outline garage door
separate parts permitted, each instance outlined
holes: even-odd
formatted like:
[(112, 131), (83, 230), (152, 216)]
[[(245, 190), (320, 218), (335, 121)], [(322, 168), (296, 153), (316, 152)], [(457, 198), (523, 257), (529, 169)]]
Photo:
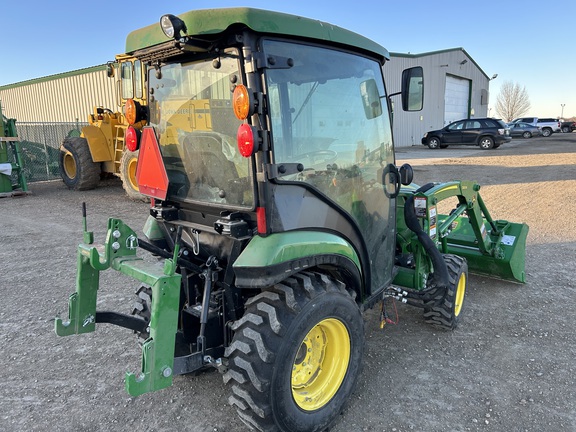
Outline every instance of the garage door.
[(469, 97), (470, 91), (470, 80), (464, 79), (446, 75), (445, 100), (445, 104), (444, 125), (460, 119), (468, 118)]

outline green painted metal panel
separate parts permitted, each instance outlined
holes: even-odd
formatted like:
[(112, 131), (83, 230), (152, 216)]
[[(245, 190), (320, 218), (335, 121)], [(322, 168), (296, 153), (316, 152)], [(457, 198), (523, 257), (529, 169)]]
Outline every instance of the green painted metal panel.
[(253, 268), (258, 266), (263, 268), (315, 255), (340, 255), (349, 258), (357, 267), (361, 274), (360, 260), (351, 244), (342, 238), (332, 234), (312, 231), (294, 231), (283, 233), (273, 234), (266, 237), (254, 237), (233, 265), (235, 269), (243, 267)]
[[(185, 22), (189, 36), (211, 35), (221, 33), (235, 24), (242, 24), (257, 32), (299, 37), (327, 41), (359, 48), (376, 54), (381, 57), (388, 59), (389, 55), (387, 50), (375, 42), (358, 34), (328, 23), (308, 18), (282, 13), (250, 8), (223, 8), (219, 9), (193, 10), (182, 14), (178, 17)], [(162, 31), (158, 23), (131, 32), (128, 36), (126, 42), (126, 52), (130, 53), (169, 41)]]

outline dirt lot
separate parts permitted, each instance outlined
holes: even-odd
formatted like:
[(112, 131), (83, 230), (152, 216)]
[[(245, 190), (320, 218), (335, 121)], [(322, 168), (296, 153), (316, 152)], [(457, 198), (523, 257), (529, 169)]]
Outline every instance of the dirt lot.
[[(573, 315), (576, 305), (576, 283), (573, 276), (576, 259), (576, 133), (517, 141), (490, 152), (463, 147), (432, 151), (424, 148), (399, 149), (398, 160), (414, 164), (416, 183), (464, 178), (481, 182), (483, 197), (494, 218), (529, 223), (526, 286), (470, 276), (462, 325), (454, 332), (438, 331), (424, 324), (420, 310), (399, 306), (400, 324), (379, 329), (375, 310), (366, 313), (366, 354), (363, 372), (353, 399), (332, 432), (367, 431), (576, 431), (576, 355)], [(108, 180), (98, 190), (82, 193), (68, 191), (61, 182), (31, 184), (32, 196), (0, 199), (0, 269), (2, 301), (0, 311), (0, 431), (165, 431), (232, 432), (245, 430), (227, 401), (228, 391), (218, 373), (176, 377), (173, 388), (131, 399), (124, 391), (123, 372), (139, 369), (140, 348), (130, 331), (105, 325), (88, 335), (60, 338), (53, 333), (53, 316), (67, 311), (67, 298), (75, 286), (76, 246), (81, 240), (81, 201), (87, 201), (90, 229), (94, 230), (97, 241), (103, 241), (108, 216), (120, 217), (139, 231), (147, 215), (147, 204), (127, 201), (117, 180)], [(100, 298), (101, 307), (127, 312), (135, 285), (112, 271), (102, 274)]]

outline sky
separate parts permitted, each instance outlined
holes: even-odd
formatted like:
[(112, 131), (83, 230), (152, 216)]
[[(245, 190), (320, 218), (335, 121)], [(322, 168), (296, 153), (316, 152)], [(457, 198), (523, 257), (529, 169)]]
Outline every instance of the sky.
[(114, 55), (124, 52), (126, 36), (133, 30), (155, 23), (166, 13), (178, 14), (194, 9), (246, 6), (279, 11), (321, 20), (343, 27), (373, 39), (391, 52), (417, 54), (460, 47), (464, 48), (488, 76), (498, 75), (490, 84), (489, 116), (496, 116), (494, 107), (502, 84), (509, 80), (525, 88), (532, 105), (526, 116), (569, 118), (576, 115), (576, 60), (574, 35), (576, 26), (576, 0), (562, 0), (549, 3), (532, 0), (473, 1), (469, 0), (355, 0), (298, 0), (286, 1), (264, 0), (120, 1), (111, 3), (59, 0), (47, 4), (44, 0), (2, 0), (0, 27), (0, 86), (102, 64), (114, 59)]

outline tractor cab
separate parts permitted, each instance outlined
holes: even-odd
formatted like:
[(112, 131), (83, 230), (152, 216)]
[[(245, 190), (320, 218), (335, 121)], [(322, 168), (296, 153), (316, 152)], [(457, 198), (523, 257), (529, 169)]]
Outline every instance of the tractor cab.
[[(133, 51), (133, 55), (149, 63), (147, 78), (149, 99), (148, 124), (155, 142), (146, 141), (148, 146), (158, 147), (168, 183), (165, 192), (150, 195), (157, 201), (152, 213), (158, 223), (172, 225), (184, 224), (184, 231), (194, 231), (198, 246), (215, 243), (214, 238), (224, 236), (245, 241), (258, 236), (258, 247), (285, 254), (278, 235), (290, 233), (292, 247), (305, 266), (328, 264), (345, 267), (347, 277), (353, 279), (361, 297), (369, 296), (389, 284), (393, 274), (395, 239), (395, 197), (399, 187), (399, 176), (395, 164), (390, 111), (381, 67), (389, 58), (386, 50), (363, 38), (351, 39), (349, 33), (333, 27), (330, 36), (340, 43), (319, 43), (327, 36), (305, 21), (295, 29), (283, 23), (282, 32), (269, 34), (256, 19), (263, 11), (246, 10), (248, 24), (234, 23), (231, 11), (221, 11), (221, 16), (211, 16), (218, 24), (220, 31), (200, 38), (189, 36), (195, 32), (180, 18), (168, 15), (161, 19), (162, 30), (174, 40), (166, 43), (173, 48), (151, 54), (149, 49)], [(234, 264), (237, 285), (249, 288), (262, 288), (298, 271), (292, 259), (278, 263), (266, 278), (254, 277), (267, 263), (253, 265), (250, 251), (242, 254)], [(406, 72), (404, 93), (412, 97), (410, 109), (421, 109), (422, 89), (422, 69), (416, 68)], [(143, 179), (160, 159), (140, 157), (140, 191), (162, 191), (161, 176)], [(346, 242), (351, 253), (345, 255), (322, 252), (322, 243), (305, 253), (302, 249), (310, 247), (305, 240), (312, 233), (322, 236), (327, 244)], [(294, 17), (280, 15), (275, 18), (291, 21)]]

